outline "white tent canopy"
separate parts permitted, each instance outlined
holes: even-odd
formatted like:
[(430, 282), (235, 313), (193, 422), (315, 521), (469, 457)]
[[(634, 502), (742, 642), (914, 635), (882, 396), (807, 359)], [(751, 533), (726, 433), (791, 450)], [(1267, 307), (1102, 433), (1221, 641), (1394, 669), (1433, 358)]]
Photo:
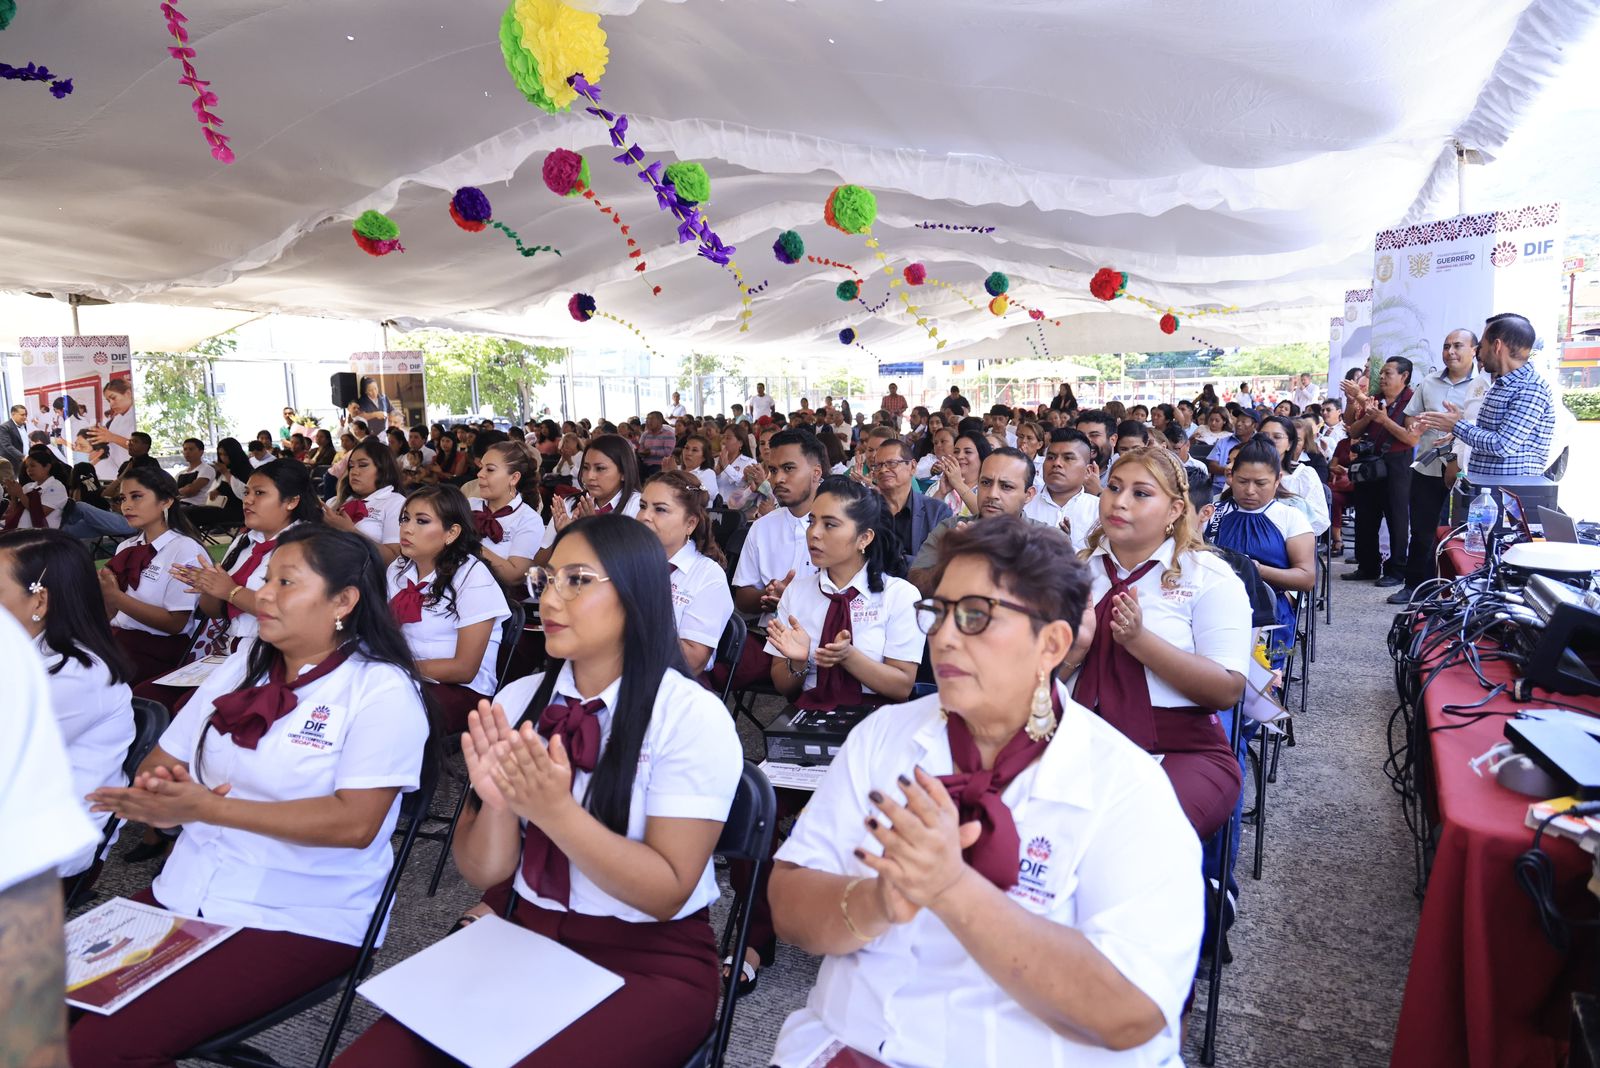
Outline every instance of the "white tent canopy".
[[(76, 92), (59, 101), (37, 84), (0, 82), (0, 288), (259, 312), (282, 311), (486, 330), (557, 341), (630, 344), (616, 323), (574, 323), (564, 308), (573, 291), (586, 291), (664, 350), (823, 350), (846, 325), (880, 358), (946, 358), (1003, 336), (1010, 355), (1027, 355), (1025, 312), (998, 319), (947, 290), (913, 291), (948, 347), (941, 355), (896, 299), (877, 314), (833, 296), (843, 270), (777, 263), (769, 248), (780, 230), (798, 228), (812, 253), (858, 266), (872, 305), (889, 292), (862, 240), (825, 227), (821, 205), (841, 180), (871, 187), (879, 196), (878, 236), (895, 272), (914, 259), (982, 305), (985, 274), (1007, 272), (1015, 298), (1066, 324), (1047, 328), (1052, 353), (1239, 344), (1319, 335), (1330, 297), (1369, 278), (1372, 233), (1399, 220), (1454, 210), (1455, 142), (1491, 156), (1595, 16), (1596, 0), (1408, 0), (1394, 3), (1230, 0), (1183, 6), (1155, 0), (1099, 5), (957, 0), (605, 1), (611, 54), (603, 95), (650, 158), (701, 160), (714, 178), (707, 214), (758, 294), (749, 333), (738, 332), (739, 293), (729, 273), (694, 255), (632, 171), (612, 162), (605, 124), (581, 111), (550, 117), (522, 100), (502, 66), (497, 2), (215, 0), (187, 9), (199, 76), (210, 81), (239, 161), (226, 167), (210, 158), (155, 6), (72, 0), (24, 0), (0, 47), (6, 62), (36, 61), (74, 79)], [(644, 250), (659, 297), (633, 276), (619, 233), (590, 204), (551, 195), (537, 173), (545, 152), (558, 146), (587, 153), (598, 197), (616, 209)], [(1102, 265), (1129, 272), (1132, 291), (1173, 307), (1240, 305), (1240, 314), (1186, 319), (1175, 340), (1154, 329), (1157, 313), (1121, 301), (1108, 310), (1087, 294), (1088, 277)], [(452, 190), (477, 184), (523, 241), (562, 249), (523, 260), (500, 233), (465, 234), (446, 215)], [(349, 220), (372, 207), (397, 221), (407, 252), (373, 260), (352, 244)], [(917, 228), (922, 221), (995, 228), (987, 235)], [(0, 307), (0, 338), (23, 333), (6, 306)]]

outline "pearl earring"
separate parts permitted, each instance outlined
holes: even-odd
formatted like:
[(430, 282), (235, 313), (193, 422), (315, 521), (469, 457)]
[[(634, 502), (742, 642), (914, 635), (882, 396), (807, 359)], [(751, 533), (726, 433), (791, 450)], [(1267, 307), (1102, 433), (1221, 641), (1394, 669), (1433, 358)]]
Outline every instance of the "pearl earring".
[(32, 614), (30, 619), (34, 622), (39, 622), (43, 620), (43, 616), (38, 614)]
[(344, 627), (342, 618), (335, 617), (334, 628), (336, 632), (343, 632)]

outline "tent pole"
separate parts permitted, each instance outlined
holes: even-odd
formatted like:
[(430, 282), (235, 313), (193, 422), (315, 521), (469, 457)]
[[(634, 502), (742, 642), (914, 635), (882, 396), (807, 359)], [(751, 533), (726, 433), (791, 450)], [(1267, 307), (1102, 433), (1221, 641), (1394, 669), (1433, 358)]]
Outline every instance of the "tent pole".
[(1458, 215), (1467, 215), (1467, 193), (1466, 189), (1467, 181), (1466, 150), (1458, 141), (1455, 146), (1456, 150), (1458, 190)]

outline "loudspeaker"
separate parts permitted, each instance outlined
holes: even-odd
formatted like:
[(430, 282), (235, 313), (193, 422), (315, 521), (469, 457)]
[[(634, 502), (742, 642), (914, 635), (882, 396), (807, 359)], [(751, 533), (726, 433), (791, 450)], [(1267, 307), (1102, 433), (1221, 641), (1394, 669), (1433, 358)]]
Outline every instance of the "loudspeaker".
[(357, 376), (352, 372), (337, 372), (330, 376), (331, 401), (336, 408), (343, 409), (351, 402), (359, 399)]

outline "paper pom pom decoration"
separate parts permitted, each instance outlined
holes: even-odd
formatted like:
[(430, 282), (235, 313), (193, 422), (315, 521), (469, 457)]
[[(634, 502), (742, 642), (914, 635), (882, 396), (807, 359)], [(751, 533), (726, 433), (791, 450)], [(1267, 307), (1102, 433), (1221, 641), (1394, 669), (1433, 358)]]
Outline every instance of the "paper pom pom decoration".
[(582, 74), (595, 83), (604, 75), (609, 57), (599, 15), (578, 10), (558, 0), (513, 0), (506, 10), (500, 26), (500, 45), (505, 64), (518, 90), (531, 103), (552, 114), (567, 110), (579, 94), (570, 82), (573, 76)]
[(911, 286), (920, 286), (926, 281), (927, 273), (925, 266), (920, 263), (913, 263), (905, 267), (902, 273), (906, 283)]
[(1125, 292), (1128, 280), (1126, 273), (1119, 272), (1107, 266), (1098, 270), (1090, 281), (1090, 291), (1097, 298), (1103, 301), (1110, 301), (1120, 296)]
[(591, 186), (588, 161), (580, 154), (564, 148), (556, 148), (547, 155), (542, 166), (542, 178), (551, 192), (563, 196), (576, 196)]
[(461, 229), (471, 232), (480, 232), (487, 228), (492, 217), (492, 210), (486, 195), (479, 188), (467, 186), (457, 190), (452, 198), (449, 211), (452, 219)]
[(680, 200), (689, 204), (701, 204), (709, 201), (711, 190), (710, 178), (702, 164), (689, 161), (680, 161), (668, 165), (664, 168), (663, 175), (665, 181), (671, 183)]
[(587, 322), (594, 318), (602, 318), (618, 323), (638, 337), (646, 350), (652, 355), (661, 359), (666, 359), (650, 345), (648, 341), (635, 325), (608, 312), (598, 309), (595, 299), (590, 294), (575, 293), (568, 299), (568, 312), (578, 322)]
[(803, 239), (799, 233), (793, 230), (787, 230), (780, 234), (773, 246), (774, 255), (779, 262), (790, 266), (798, 262), (805, 256), (805, 245)]
[[(195, 67), (190, 61), (196, 57), (196, 50), (189, 46), (189, 35), (185, 25), (187, 19), (172, 2), (164, 2), (159, 5), (170, 36), (178, 43), (167, 48), (170, 57), (180, 60), (184, 74), (178, 83), (192, 89), (196, 96), (190, 105), (202, 128), (213, 158), (224, 164), (231, 164), (236, 158), (228, 143), (229, 137), (215, 130), (224, 122), (208, 109), (218, 104), (217, 94), (209, 89), (210, 82), (199, 78)], [(71, 92), (70, 79), (67, 83), (67, 92)]]
[(838, 300), (846, 302), (856, 300), (860, 293), (860, 285), (854, 278), (839, 283), (836, 287), (835, 294)]
[(1162, 332), (1169, 335), (1176, 333), (1179, 328), (1180, 324), (1178, 317), (1170, 313), (1162, 315), (1159, 325)]
[(16, 7), (15, 0), (0, 0), (0, 31), (6, 29), (13, 19), (16, 12)]
[[(1122, 297), (1162, 314), (1161, 327), (1164, 333), (1172, 334), (1179, 328), (1178, 308), (1159, 304), (1145, 297), (1127, 292), (1128, 275), (1108, 267), (1098, 270), (1091, 280), (1090, 287), (1091, 293), (1103, 302)], [(1191, 318), (1236, 313), (1239, 309), (1237, 305), (1222, 307), (1191, 308), (1184, 311), (1184, 315)]]
[(398, 240), (399, 228), (388, 216), (374, 210), (369, 210), (362, 213), (355, 221), (352, 228), (353, 237), (358, 246), (371, 256), (383, 256), (395, 251), (404, 252), (404, 248)]
[(830, 194), (826, 202), (824, 217), (827, 224), (848, 234), (863, 234), (869, 231), (876, 219), (877, 207), (874, 195), (863, 187), (849, 184), (836, 187)]
[(1036, 321), (1043, 320), (1044, 318), (1044, 314), (1041, 310), (1035, 309), (1030, 309), (1029, 314), (1030, 318)]
[(0, 63), (0, 79), (27, 82), (32, 81), (49, 83), (49, 90), (56, 99), (63, 99), (72, 93), (74, 87), (71, 78), (60, 79), (46, 67), (31, 62), (22, 67), (17, 67), (4, 63)]
[(848, 327), (839, 331), (838, 338), (842, 345), (851, 345), (855, 343), (857, 335), (854, 329)]
[(984, 283), (985, 291), (992, 297), (999, 296), (1007, 292), (1010, 284), (1009, 279), (1004, 273), (996, 271), (987, 276)]
[(1009, 308), (1009, 300), (1004, 294), (1000, 294), (993, 297), (988, 306), (990, 313), (996, 316), (1004, 316)]

